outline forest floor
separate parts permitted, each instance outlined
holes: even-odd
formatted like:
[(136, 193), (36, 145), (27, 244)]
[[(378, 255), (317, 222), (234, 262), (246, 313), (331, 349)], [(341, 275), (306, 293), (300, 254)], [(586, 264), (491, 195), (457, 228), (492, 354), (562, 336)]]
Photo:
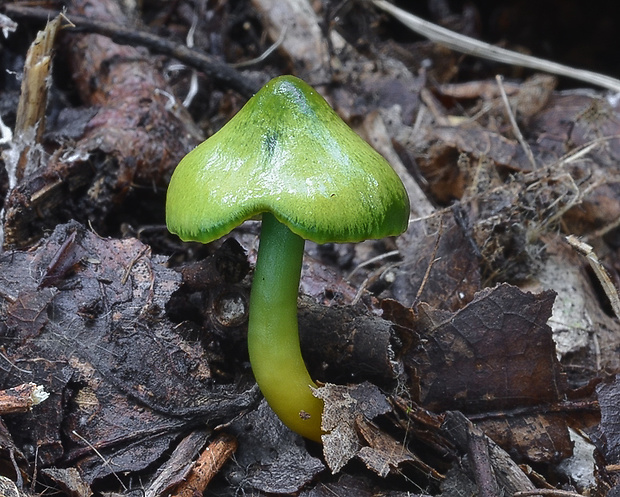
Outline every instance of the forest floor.
[[(617, 68), (612, 7), (585, 12), (574, 2), (471, 2), (459, 7), (440, 0), (430, 0), (415, 13), (455, 33), (565, 64), (573, 78), (532, 69), (490, 61), (454, 50), (414, 33), (375, 1), (285, 0), (189, 0), (140, 2), (140, 8), (116, 0), (75, 1), (1, 4), (0, 141), (1, 148), (0, 355), (0, 480), (3, 495), (167, 495), (432, 496), (620, 495), (620, 128), (620, 80), (590, 78), (571, 66), (603, 72)], [(343, 244), (306, 244), (299, 300), (300, 339), (307, 366), (325, 402), (323, 444), (307, 441), (285, 428), (264, 401), (252, 377), (246, 345), (249, 296), (261, 222), (252, 218), (212, 244), (184, 243), (165, 229), (166, 188), (175, 167), (186, 153), (224, 126), (271, 77), (292, 73), (314, 87), (357, 133), (386, 158), (404, 183), (411, 203), (409, 227), (400, 237)]]

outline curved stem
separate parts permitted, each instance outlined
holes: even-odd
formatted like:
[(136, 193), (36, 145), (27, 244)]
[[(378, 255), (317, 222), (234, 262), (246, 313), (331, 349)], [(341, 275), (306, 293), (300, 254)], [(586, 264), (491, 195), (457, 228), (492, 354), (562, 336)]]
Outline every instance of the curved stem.
[(301, 354), (297, 318), (297, 300), (302, 263), (304, 240), (278, 221), (272, 214), (263, 213), (261, 237), (250, 300), (248, 335), (248, 344), (250, 360), (255, 378), (264, 396), (272, 409), (289, 428), (307, 438), (320, 442), (323, 402), (312, 395), (311, 387), (317, 387), (310, 377)]

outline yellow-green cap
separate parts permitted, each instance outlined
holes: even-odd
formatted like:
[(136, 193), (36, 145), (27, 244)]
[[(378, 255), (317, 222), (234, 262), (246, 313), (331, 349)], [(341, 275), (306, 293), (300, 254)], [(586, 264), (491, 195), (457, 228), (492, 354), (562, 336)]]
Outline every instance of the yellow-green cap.
[(347, 126), (316, 91), (300, 79), (290, 76), (281, 76), (270, 81), (220, 130), (184, 157), (174, 172), (167, 192), (166, 217), (168, 229), (182, 239), (207, 243), (223, 236), (244, 221), (264, 212), (270, 212), (299, 236), (319, 243), (334, 242), (352, 242), (400, 234), (406, 229), (410, 210), (408, 197), (402, 182), (387, 161)]

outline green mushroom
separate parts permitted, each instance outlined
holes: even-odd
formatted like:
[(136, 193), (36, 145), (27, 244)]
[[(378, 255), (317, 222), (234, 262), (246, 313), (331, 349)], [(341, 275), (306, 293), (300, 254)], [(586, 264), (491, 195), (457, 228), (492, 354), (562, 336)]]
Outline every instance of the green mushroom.
[(300, 349), (297, 318), (297, 302), (305, 238), (317, 243), (352, 242), (398, 235), (407, 228), (409, 213), (409, 200), (403, 184), (386, 160), (349, 128), (314, 89), (298, 78), (283, 75), (270, 81), (220, 130), (184, 157), (174, 172), (167, 193), (166, 216), (168, 229), (186, 241), (210, 242), (223, 236), (245, 220), (262, 215), (261, 235), (250, 300), (248, 332), (248, 346), (251, 366), (258, 385), (271, 408), (289, 428), (311, 440), (321, 441), (321, 419), (323, 403), (311, 393), (315, 385), (306, 368)]

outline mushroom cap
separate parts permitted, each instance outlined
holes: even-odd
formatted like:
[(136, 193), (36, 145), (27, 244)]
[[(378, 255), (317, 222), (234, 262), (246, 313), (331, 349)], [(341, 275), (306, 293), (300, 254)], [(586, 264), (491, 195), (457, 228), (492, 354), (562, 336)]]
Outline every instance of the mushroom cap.
[(173, 173), (167, 194), (166, 217), (168, 229), (186, 241), (210, 242), (226, 234), (242, 222), (264, 212), (270, 212), (297, 235), (318, 243), (335, 242), (356, 242), (366, 239), (397, 235), (406, 229), (410, 210), (408, 196), (400, 179), (385, 159), (348, 127), (316, 91), (300, 79), (290, 76), (281, 76), (270, 81), (222, 128), (183, 158)]

